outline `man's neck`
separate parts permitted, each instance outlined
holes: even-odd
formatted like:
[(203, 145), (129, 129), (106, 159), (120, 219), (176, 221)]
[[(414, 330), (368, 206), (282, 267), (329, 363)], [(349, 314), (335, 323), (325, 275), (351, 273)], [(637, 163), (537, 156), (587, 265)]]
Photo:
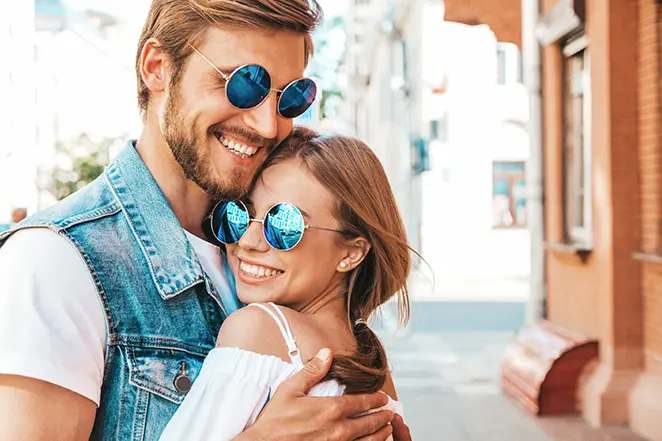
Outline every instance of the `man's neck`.
[(175, 159), (170, 149), (159, 131), (150, 130), (154, 125), (146, 124), (137, 143), (137, 151), (156, 181), (177, 218), (185, 230), (203, 239), (206, 239), (202, 229), (202, 224), (210, 209), (211, 200), (205, 191), (192, 181), (186, 178), (182, 169)]

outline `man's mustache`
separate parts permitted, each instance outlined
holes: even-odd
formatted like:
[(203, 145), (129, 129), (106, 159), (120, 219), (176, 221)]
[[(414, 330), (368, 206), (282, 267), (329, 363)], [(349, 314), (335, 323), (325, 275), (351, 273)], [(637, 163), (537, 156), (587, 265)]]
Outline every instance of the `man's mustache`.
[(209, 135), (213, 135), (217, 133), (222, 133), (229, 136), (234, 136), (255, 145), (265, 147), (273, 147), (276, 143), (276, 138), (267, 139), (245, 127), (239, 126), (232, 126), (219, 123), (211, 126), (209, 129)]

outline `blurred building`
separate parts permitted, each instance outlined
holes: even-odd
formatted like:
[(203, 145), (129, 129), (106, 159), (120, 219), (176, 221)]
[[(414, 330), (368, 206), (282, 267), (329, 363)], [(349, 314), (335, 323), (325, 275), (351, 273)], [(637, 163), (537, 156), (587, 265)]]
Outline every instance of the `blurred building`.
[(494, 300), (505, 298), (527, 299), (530, 264), (530, 242), (527, 227), (526, 186), (526, 166), (529, 156), (529, 143), (526, 125), (528, 121), (528, 102), (525, 88), (521, 81), (520, 50), (515, 44), (499, 42), (491, 28), (485, 25), (473, 26), (445, 21), (436, 26), (428, 41), (427, 59), (436, 61), (437, 76), (443, 77), (443, 85), (424, 101), (424, 122), (428, 127), (423, 136), (429, 141), (429, 170), (422, 175), (423, 212), (422, 217), (423, 240), (422, 249), (435, 274), (437, 294), (465, 299), (477, 296)]
[[(537, 73), (542, 79), (542, 141), (544, 172), (546, 287), (547, 319), (557, 326), (599, 341), (599, 359), (584, 370), (578, 384), (577, 405), (584, 418), (595, 425), (627, 425), (650, 440), (662, 440), (662, 220), (662, 146), (661, 105), (662, 5), (654, 0), (623, 1), (615, 0), (542, 0), (540, 14), (523, 34), (533, 37), (524, 45), (542, 45), (542, 66)], [(473, 19), (482, 18), (481, 22), (502, 21), (492, 15), (495, 1), (453, 2), (460, 11), (467, 2), (474, 8)], [(531, 351), (529, 369), (536, 364), (535, 351)], [(554, 339), (539, 342), (542, 347), (554, 344)]]
[(499, 41), (491, 27), (444, 22), (444, 4), (436, 0), (390, 2), (357, 0), (351, 3), (347, 20), (347, 48), (345, 63), (349, 86), (346, 95), (346, 117), (357, 135), (365, 140), (379, 155), (387, 170), (408, 228), (410, 240), (432, 266), (436, 281), (435, 293), (444, 297), (491, 296), (526, 297), (528, 293), (529, 255), (530, 242), (526, 223), (525, 165), (529, 155), (527, 130), (528, 106), (526, 91), (521, 81), (521, 57), (517, 44)]
[(543, 131), (547, 228), (548, 312), (551, 321), (600, 340), (600, 362), (580, 385), (579, 400), (584, 417), (596, 425), (627, 424), (652, 440), (662, 440), (662, 259), (662, 151), (660, 125), (660, 42), (662, 38), (660, 4), (653, 0), (625, 1), (543, 0), (543, 14), (537, 26), (538, 39), (543, 45)]
[(20, 207), (35, 208), (37, 199), (35, 184), (37, 178), (35, 169), (31, 163), (35, 153), (34, 148), (36, 141), (36, 122), (34, 117), (36, 110), (34, 85), (36, 74), (36, 67), (34, 57), (35, 31), (35, 4), (31, 0), (3, 6), (0, 15), (0, 45), (3, 49), (3, 61), (0, 65), (0, 223), (8, 222), (13, 208)]
[(428, 1), (352, 0), (348, 2), (346, 22), (346, 39), (347, 49), (344, 60), (344, 67), (347, 77), (345, 109), (346, 124), (354, 134), (366, 141), (376, 152), (382, 161), (388, 175), (404, 220), (410, 241), (416, 249), (420, 246), (421, 218), (420, 174), (423, 168), (421, 161), (424, 153), (420, 135), (422, 105), (420, 95), (422, 91), (419, 75), (421, 62), (421, 27), (422, 8), (432, 4)]
[(17, 7), (4, 8), (0, 20), (2, 43), (9, 51), (5, 59), (11, 62), (0, 65), (0, 88), (3, 112), (0, 127), (0, 222), (7, 218), (12, 207), (27, 207), (30, 214), (55, 202), (46, 189), (52, 167), (57, 165), (56, 145), (69, 143), (82, 134), (99, 141), (110, 138), (124, 139), (131, 135), (137, 135), (140, 125), (136, 102), (135, 72), (133, 66), (136, 32), (114, 17), (101, 12), (89, 10), (69, 10), (61, 0), (36, 0), (20, 3)]

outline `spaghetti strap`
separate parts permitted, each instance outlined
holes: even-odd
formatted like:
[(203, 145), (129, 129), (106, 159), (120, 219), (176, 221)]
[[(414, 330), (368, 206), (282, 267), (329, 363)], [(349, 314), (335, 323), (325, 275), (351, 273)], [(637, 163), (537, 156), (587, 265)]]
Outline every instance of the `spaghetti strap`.
[(272, 317), (278, 326), (285, 341), (288, 348), (288, 353), (292, 364), (299, 366), (303, 366), (303, 361), (290, 327), (288, 322), (284, 315), (278, 306), (270, 302), (269, 305), (274, 308), (278, 315), (278, 316), (268, 307), (265, 304), (253, 303), (246, 306), (256, 306), (262, 309)]

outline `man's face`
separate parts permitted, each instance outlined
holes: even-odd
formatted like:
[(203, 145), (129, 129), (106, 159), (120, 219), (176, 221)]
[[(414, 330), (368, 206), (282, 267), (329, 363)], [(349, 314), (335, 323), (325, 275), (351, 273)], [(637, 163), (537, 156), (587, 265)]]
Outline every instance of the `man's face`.
[[(198, 54), (193, 52), (186, 62), (183, 74), (176, 85), (169, 87), (168, 95), (160, 116), (161, 131), (175, 158), (184, 170), (186, 176), (200, 186), (214, 199), (239, 199), (246, 193), (256, 171), (269, 154), (292, 130), (293, 121), (277, 115), (277, 96), (273, 91), (264, 102), (255, 108), (244, 110), (233, 107), (228, 100), (225, 91), (225, 82), (220, 74)], [(259, 64), (268, 71), (272, 79), (272, 88), (281, 90), (292, 81), (302, 77), (304, 69), (304, 37), (294, 32), (247, 29), (223, 30), (212, 27), (197, 49), (220, 70), (229, 75), (235, 68), (247, 64)], [(236, 153), (244, 148), (253, 155)]]

